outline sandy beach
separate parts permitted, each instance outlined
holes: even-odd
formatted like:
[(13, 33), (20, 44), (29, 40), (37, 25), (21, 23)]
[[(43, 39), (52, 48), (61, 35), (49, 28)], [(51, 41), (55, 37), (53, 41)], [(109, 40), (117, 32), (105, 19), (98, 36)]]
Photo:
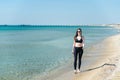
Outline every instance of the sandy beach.
[(120, 35), (115, 35), (117, 36), (113, 36), (108, 38), (101, 43), (101, 45), (99, 44), (96, 46), (100, 46), (98, 47), (105, 49), (101, 52), (103, 53), (103, 57), (102, 55), (98, 60), (97, 62), (96, 60), (96, 64), (91, 67), (91, 68), (86, 71), (82, 73), (82, 72), (75, 77), (76, 78), (72, 80), (94, 80), (92, 79), (97, 80), (109, 80), (113, 78), (114, 76), (114, 75), (118, 69), (120, 64), (119, 65), (119, 60), (120, 56), (119, 53), (120, 53), (119, 49), (120, 45)]
[[(101, 42), (92, 46), (91, 45), (90, 53), (95, 53), (95, 55), (90, 54), (87, 56), (92, 56), (93, 58), (95, 57), (96, 59), (97, 57), (96, 62), (89, 66), (83, 69), (82, 70), (80, 73), (74, 74), (73, 71), (67, 72), (56, 78), (53, 80), (62, 80), (60, 79), (67, 80), (120, 80), (120, 69), (119, 71), (120, 65), (120, 61), (119, 63), (120, 57), (120, 53), (119, 55), (120, 51), (119, 49), (120, 47), (120, 34), (116, 35), (115, 35), (107, 38)], [(99, 50), (100, 49), (102, 50)]]

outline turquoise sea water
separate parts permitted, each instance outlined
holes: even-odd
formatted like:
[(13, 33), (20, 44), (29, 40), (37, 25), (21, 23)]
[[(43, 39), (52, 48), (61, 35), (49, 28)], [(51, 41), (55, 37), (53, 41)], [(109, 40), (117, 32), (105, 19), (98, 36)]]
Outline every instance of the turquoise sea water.
[(25, 77), (29, 77), (29, 78), (34, 75), (41, 74), (54, 70), (54, 68), (57, 68), (68, 62), (71, 58), (72, 57), (71, 52), (73, 42), (73, 38), (77, 29), (78, 28), (82, 28), (84, 37), (85, 37), (85, 47), (89, 47), (92, 43), (96, 43), (106, 38), (107, 37), (114, 35), (118, 33), (117, 30), (111, 27), (95, 26), (34, 26), (26, 25), (28, 26), (23, 25), (19, 26), (15, 25), (8, 26), (4, 25), (1, 25), (0, 28), (0, 80), (29, 80), (29, 79)]

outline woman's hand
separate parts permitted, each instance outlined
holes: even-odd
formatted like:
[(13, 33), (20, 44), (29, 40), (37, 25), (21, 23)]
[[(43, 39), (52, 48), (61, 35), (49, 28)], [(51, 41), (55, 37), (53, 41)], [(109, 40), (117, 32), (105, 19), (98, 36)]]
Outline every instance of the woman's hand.
[(72, 49), (72, 54), (74, 54), (74, 45)]
[(74, 54), (74, 51), (72, 49), (72, 54)]
[(83, 49), (84, 47), (84, 42), (82, 45)]

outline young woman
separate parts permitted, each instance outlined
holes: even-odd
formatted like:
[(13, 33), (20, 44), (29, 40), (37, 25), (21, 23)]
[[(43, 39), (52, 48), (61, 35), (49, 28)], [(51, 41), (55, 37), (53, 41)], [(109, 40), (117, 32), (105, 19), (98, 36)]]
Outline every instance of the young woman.
[[(73, 49), (72, 52), (74, 55), (74, 72), (77, 73), (75, 72), (80, 72), (81, 62), (82, 55), (83, 53), (84, 41), (84, 37), (82, 35), (82, 31), (79, 27), (79, 30), (78, 28), (74, 37)], [(77, 66), (77, 57), (78, 59), (78, 69)], [(78, 56), (79, 56), (79, 57), (78, 58)]]

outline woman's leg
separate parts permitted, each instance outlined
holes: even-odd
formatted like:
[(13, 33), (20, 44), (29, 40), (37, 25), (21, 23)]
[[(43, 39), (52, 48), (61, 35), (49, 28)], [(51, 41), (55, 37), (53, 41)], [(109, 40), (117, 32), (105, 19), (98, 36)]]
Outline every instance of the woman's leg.
[(76, 47), (74, 50), (74, 70), (76, 70), (77, 64), (77, 52), (78, 54), (77, 49)]
[(83, 51), (82, 47), (80, 50), (79, 48), (79, 64), (78, 68), (80, 71), (81, 64), (81, 60), (83, 52)]

